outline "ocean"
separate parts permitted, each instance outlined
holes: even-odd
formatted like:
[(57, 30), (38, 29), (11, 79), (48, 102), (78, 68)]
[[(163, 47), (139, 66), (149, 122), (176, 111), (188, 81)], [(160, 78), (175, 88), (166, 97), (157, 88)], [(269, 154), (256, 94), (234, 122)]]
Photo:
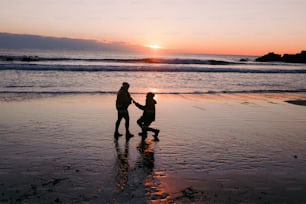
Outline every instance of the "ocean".
[(0, 50), (0, 94), (18, 95), (20, 97), (38, 94), (115, 94), (120, 87), (122, 82), (126, 81), (130, 83), (130, 92), (134, 94), (141, 94), (152, 91), (158, 94), (182, 94), (259, 93), (306, 92), (306, 64), (295, 64), (276, 62), (256, 62), (254, 56), (214, 55), (171, 54), (158, 54), (146, 55), (126, 53), (110, 53), (85, 51), (25, 50)]

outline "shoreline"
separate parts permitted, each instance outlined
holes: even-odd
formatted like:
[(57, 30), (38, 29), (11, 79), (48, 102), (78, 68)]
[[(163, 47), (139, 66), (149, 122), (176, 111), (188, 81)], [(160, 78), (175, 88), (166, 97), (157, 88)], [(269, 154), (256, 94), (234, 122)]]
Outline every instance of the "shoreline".
[[(262, 93), (254, 92), (246, 93), (242, 92), (232, 93), (215, 92), (217, 93), (212, 92), (202, 93), (155, 93), (156, 95), (176, 98), (177, 97), (192, 97), (197, 98), (203, 100), (217, 100), (215, 101), (221, 100), (225, 98), (229, 99), (244, 100), (252, 99), (255, 100), (261, 100), (265, 101), (270, 99), (275, 100), (282, 101), (294, 104), (295, 102), (298, 103), (304, 103), (304, 100), (306, 100), (306, 92), (300, 91), (302, 92), (289, 92), (285, 91), (283, 92), (272, 92)], [(78, 92), (65, 92), (61, 93), (51, 92), (26, 92), (0, 93), (0, 102), (8, 102), (28, 100), (37, 99), (49, 98), (60, 97), (77, 97), (88, 96), (88, 97), (92, 96), (96, 97), (99, 96), (103, 97), (104, 96), (116, 96), (117, 92), (115, 91), (113, 92), (86, 92), (82, 93)], [(141, 99), (146, 93), (135, 93), (131, 92), (131, 94), (136, 96)]]
[[(116, 111), (114, 106), (115, 94), (95, 95), (72, 95), (6, 100), (0, 100), (0, 140), (0, 187), (1, 203), (11, 203), (22, 202), (39, 203), (43, 201), (58, 203), (86, 202), (95, 203), (120, 203), (124, 202), (143, 203), (173, 202), (180, 203), (201, 203), (205, 202), (226, 203), (246, 202), (251, 203), (273, 202), (278, 203), (301, 203), (306, 201), (306, 197), (303, 192), (306, 188), (306, 173), (305, 175), (306, 155), (304, 149), (306, 142), (305, 136), (306, 108), (303, 104), (306, 99), (306, 94), (301, 93), (291, 94), (223, 94), (201, 95), (157, 95), (156, 121), (152, 124), (161, 130), (158, 142), (153, 142), (150, 136), (143, 144), (138, 134), (139, 128), (135, 122), (142, 113), (132, 105), (129, 109), (131, 118), (130, 129), (135, 136), (127, 142), (124, 136), (119, 138), (118, 142), (114, 142), (113, 134), (116, 117)], [(145, 95), (132, 95), (137, 102), (144, 103)], [(120, 132), (124, 133), (124, 123), (120, 124)]]

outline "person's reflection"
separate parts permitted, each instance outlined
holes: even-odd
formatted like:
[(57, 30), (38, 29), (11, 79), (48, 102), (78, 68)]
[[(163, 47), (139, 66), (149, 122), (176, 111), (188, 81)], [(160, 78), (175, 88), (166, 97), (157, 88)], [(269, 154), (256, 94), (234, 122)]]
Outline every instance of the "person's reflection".
[(143, 169), (146, 174), (148, 175), (152, 173), (154, 168), (154, 150), (149, 146), (151, 145), (144, 140), (141, 140), (141, 141), (137, 148), (140, 154), (140, 156), (137, 162), (137, 167)]
[(148, 203), (155, 203), (156, 200), (160, 203), (167, 203), (167, 198), (169, 194), (164, 191), (160, 186), (161, 182), (156, 174), (155, 163), (154, 151), (155, 145), (156, 144), (151, 141), (141, 140), (141, 141), (137, 147), (138, 150), (140, 154), (136, 163), (136, 170), (139, 172), (137, 173), (139, 180), (139, 184), (143, 186), (144, 190), (144, 195), (146, 196)]
[(138, 150), (140, 154), (136, 163), (136, 168), (138, 172), (137, 175), (144, 191), (144, 193), (148, 200), (152, 200), (151, 199), (153, 195), (158, 192), (156, 184), (157, 183), (154, 177), (154, 151), (151, 145), (151, 144), (144, 140), (141, 140), (141, 141), (137, 147)]
[(129, 162), (129, 144), (127, 141), (125, 144), (124, 152), (122, 152), (120, 147), (119, 146), (118, 141), (115, 141), (115, 147), (117, 154), (116, 167), (117, 165), (116, 180), (116, 192), (121, 192), (125, 189), (127, 185), (130, 167)]
[(127, 198), (131, 201), (136, 197), (142, 197), (148, 199), (148, 201), (158, 198), (163, 199), (168, 196), (160, 190), (159, 185), (159, 181), (154, 172), (155, 163), (154, 152), (154, 145), (156, 144), (151, 141), (141, 140), (137, 146), (138, 156), (135, 164), (130, 166), (129, 161), (129, 144), (127, 141), (124, 146), (125, 147), (119, 145), (118, 141), (115, 141), (115, 146), (117, 157), (115, 167), (115, 177), (116, 179), (115, 184), (114, 201), (120, 203), (126, 201)]

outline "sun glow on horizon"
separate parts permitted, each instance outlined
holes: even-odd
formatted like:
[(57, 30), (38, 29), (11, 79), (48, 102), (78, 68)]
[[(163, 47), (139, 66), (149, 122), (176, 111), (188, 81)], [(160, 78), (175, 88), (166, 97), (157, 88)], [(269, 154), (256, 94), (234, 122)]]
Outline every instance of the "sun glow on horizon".
[(155, 100), (158, 101), (158, 98), (157, 93), (160, 91), (156, 88), (151, 88), (150, 92), (154, 93), (155, 96), (154, 97)]
[(154, 44), (147, 44), (144, 46), (155, 50), (161, 49), (162, 47), (158, 45)]

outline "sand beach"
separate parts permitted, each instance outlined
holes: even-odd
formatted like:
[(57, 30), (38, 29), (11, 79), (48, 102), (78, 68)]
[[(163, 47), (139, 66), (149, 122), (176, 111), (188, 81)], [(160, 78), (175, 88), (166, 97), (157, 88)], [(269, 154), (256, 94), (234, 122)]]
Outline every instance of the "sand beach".
[[(305, 172), (306, 160), (306, 117), (305, 94), (235, 94), (171, 95), (163, 94), (157, 95), (157, 117), (153, 125), (161, 130), (158, 142), (154, 142), (149, 136), (144, 143), (138, 135), (139, 128), (135, 122), (142, 114), (134, 105), (130, 105), (131, 131), (135, 136), (128, 141), (123, 136), (116, 142), (113, 137), (116, 115), (114, 94), (87, 94), (49, 96), (36, 94), (22, 99), (2, 94), (0, 109), (0, 203), (306, 203), (306, 176)], [(143, 102), (145, 95), (139, 94), (133, 96), (136, 101)], [(120, 131), (124, 133), (122, 122)]]

